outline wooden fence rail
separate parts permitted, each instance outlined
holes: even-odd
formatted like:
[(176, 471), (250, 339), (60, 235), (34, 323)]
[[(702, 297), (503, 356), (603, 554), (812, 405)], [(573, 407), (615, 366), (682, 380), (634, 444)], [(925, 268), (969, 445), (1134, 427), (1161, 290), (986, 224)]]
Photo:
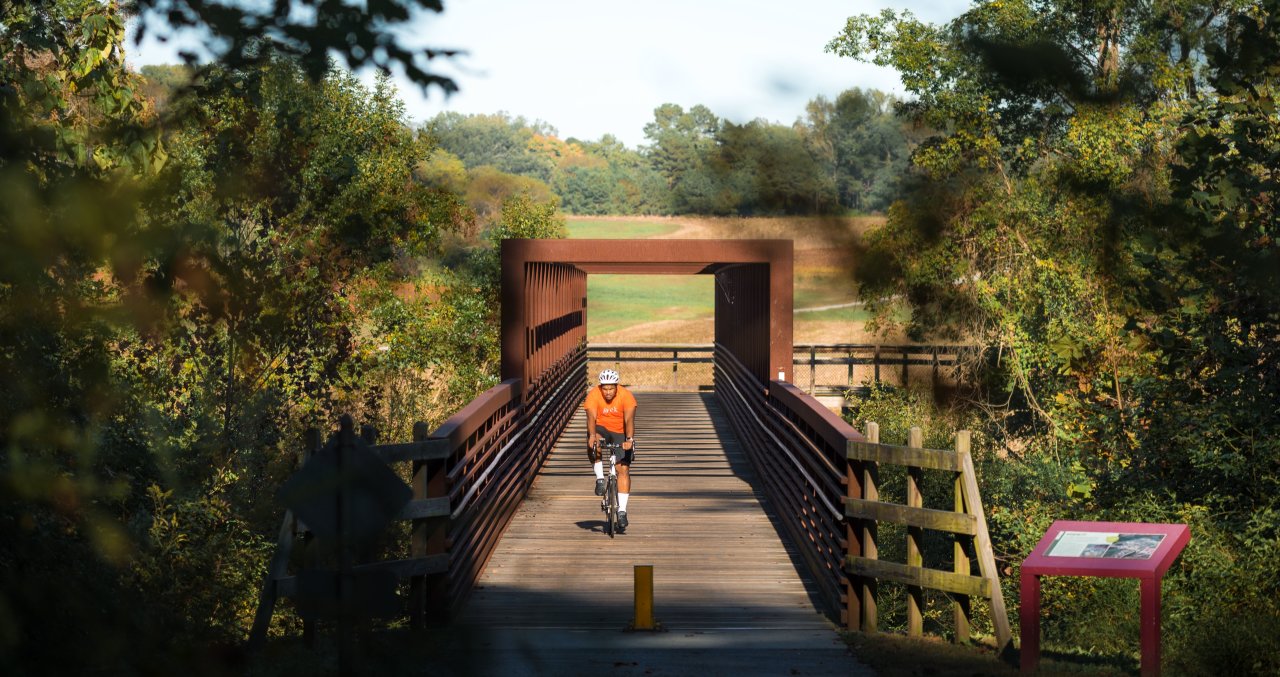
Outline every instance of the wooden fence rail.
[[(873, 422), (867, 424), (866, 440), (848, 442), (848, 494), (845, 500), (849, 554), (846, 567), (850, 576), (847, 593), (849, 628), (873, 632), (877, 631), (877, 580), (888, 580), (906, 585), (908, 635), (923, 635), (923, 588), (948, 592), (954, 600), (955, 641), (968, 641), (972, 621), (970, 598), (981, 597), (989, 600), (992, 623), (1000, 650), (1010, 643), (1011, 633), (971, 457), (969, 431), (957, 432), (954, 450), (923, 449), (921, 428), (912, 427), (907, 447), (879, 444), (879, 426)], [(954, 484), (953, 511), (923, 508), (923, 472), (927, 470), (950, 473)], [(952, 571), (943, 571), (923, 566), (923, 533), (925, 529), (953, 535)], [(896, 523), (907, 527), (906, 563), (889, 562), (879, 559), (878, 522)], [(881, 501), (879, 495), (879, 466), (883, 464), (906, 467), (906, 505)], [(969, 551), (976, 555), (979, 575), (973, 575)]]
[[(973, 346), (949, 345), (803, 344), (795, 344), (793, 354), (794, 384), (810, 395), (842, 395), (865, 392), (869, 384), (904, 386), (927, 381), (932, 387), (953, 379), (955, 369), (966, 360), (974, 358), (981, 350)], [(591, 374), (607, 367), (620, 370), (629, 388), (680, 391), (710, 390), (713, 385), (714, 346), (709, 344), (616, 344), (589, 344), (587, 351)]]

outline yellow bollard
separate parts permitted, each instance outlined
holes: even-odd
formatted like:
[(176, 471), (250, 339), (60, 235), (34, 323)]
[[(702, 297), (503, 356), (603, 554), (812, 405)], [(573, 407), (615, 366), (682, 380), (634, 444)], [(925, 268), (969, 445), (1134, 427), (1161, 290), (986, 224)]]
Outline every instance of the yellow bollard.
[(631, 628), (635, 630), (652, 630), (656, 629), (653, 613), (653, 565), (634, 565), (634, 618)]

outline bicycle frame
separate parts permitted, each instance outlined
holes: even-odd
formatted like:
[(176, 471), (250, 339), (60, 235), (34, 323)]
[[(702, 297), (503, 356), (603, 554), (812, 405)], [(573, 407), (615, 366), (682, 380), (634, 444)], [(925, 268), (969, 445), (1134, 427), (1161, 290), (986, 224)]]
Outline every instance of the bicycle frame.
[(610, 466), (609, 471), (606, 475), (606, 487), (602, 499), (601, 508), (605, 515), (605, 532), (612, 538), (621, 531), (618, 525), (619, 502), (618, 495), (618, 478), (616, 472), (616, 461), (617, 455), (621, 450), (621, 444), (615, 443), (611, 444), (598, 441), (597, 450), (603, 462), (604, 454), (608, 450)]

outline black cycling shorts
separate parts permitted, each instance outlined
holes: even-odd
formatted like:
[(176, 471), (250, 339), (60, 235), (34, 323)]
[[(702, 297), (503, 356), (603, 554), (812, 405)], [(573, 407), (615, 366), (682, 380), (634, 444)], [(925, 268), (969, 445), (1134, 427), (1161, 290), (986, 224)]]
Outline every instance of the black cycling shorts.
[[(603, 426), (597, 425), (595, 430), (601, 439), (602, 443), (615, 444), (622, 444), (626, 438), (624, 433), (617, 433), (609, 430)], [(616, 464), (629, 466), (634, 459), (634, 443), (630, 451), (625, 451), (620, 448), (615, 451)]]

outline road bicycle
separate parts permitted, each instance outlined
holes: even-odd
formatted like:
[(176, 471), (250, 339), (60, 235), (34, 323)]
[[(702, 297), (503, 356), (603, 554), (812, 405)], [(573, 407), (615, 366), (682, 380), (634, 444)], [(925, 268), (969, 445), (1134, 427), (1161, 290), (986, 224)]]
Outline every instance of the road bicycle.
[(606, 483), (601, 504), (601, 509), (605, 514), (605, 533), (611, 538), (623, 531), (618, 522), (619, 505), (618, 490), (618, 481), (616, 471), (616, 458), (622, 451), (622, 443), (615, 443), (597, 442), (597, 450), (602, 460), (607, 453), (610, 463), (609, 471), (606, 475)]

